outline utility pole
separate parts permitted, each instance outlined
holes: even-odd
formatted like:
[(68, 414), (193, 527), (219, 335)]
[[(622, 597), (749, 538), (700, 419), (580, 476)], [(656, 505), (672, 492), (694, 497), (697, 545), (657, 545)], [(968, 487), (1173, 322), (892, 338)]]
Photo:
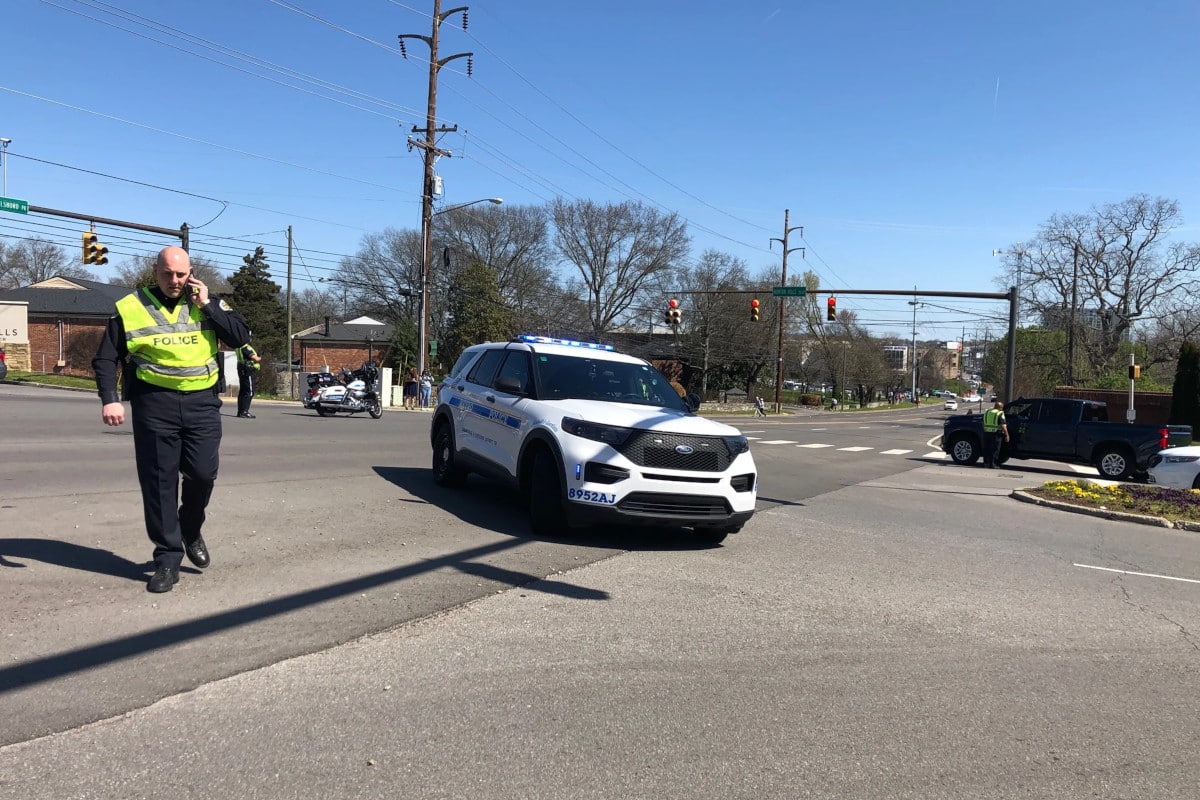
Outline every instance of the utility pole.
[(287, 370), (289, 389), (289, 399), (296, 399), (296, 387), (293, 370), (292, 312), (293, 245), (292, 228), (290, 224), (287, 229), (287, 311), (287, 340), (286, 344), (287, 354)]
[(913, 308), (912, 347), (913, 358), (912, 367), (912, 386), (911, 391), (914, 404), (919, 406), (919, 400), (917, 394), (917, 330), (916, 321), (917, 309), (920, 304), (917, 300), (917, 290), (914, 285), (913, 300), (908, 302)]
[[(779, 318), (776, 379), (774, 409), (776, 413), (781, 413), (781, 391), (783, 379), (783, 345), (784, 341), (786, 297), (782, 296), (779, 299)], [(800, 231), (800, 236), (803, 237), (803, 226), (789, 227), (789, 209), (785, 209), (785, 218), (783, 238), (771, 238), (769, 246), (777, 241), (781, 243), (783, 248), (782, 263), (782, 272), (780, 286), (787, 287), (787, 261), (789, 253), (798, 250), (804, 252), (804, 247), (788, 248), (788, 236), (793, 231)]]
[(1071, 301), (1067, 337), (1067, 358), (1066, 381), (1068, 386), (1074, 386), (1073, 372), (1075, 343), (1075, 327), (1077, 308), (1077, 290), (1079, 259), (1079, 246), (1076, 242), (1073, 247), (1073, 269)]
[(436, 147), (436, 134), (457, 131), (457, 125), (448, 128), (436, 126), (437, 75), (442, 66), (458, 58), (468, 58), (467, 75), (471, 76), (473, 53), (460, 53), (439, 59), (438, 50), (440, 25), (451, 15), (461, 12), (463, 30), (468, 26), (468, 6), (458, 7), (442, 12), (440, 8), (441, 0), (434, 0), (431, 35), (411, 34), (399, 34), (401, 56), (407, 58), (404, 40), (408, 38), (420, 39), (428, 45), (430, 50), (426, 124), (423, 129), (413, 125), (412, 133), (425, 133), (424, 141), (409, 140), (409, 147), (422, 147), (424, 159), (421, 226), (422, 236), (421, 292), (417, 363), (418, 374), (423, 374), (426, 361), (429, 313), (429, 280), (432, 245), (432, 224), (435, 175), (434, 166), (438, 155), (451, 155)]

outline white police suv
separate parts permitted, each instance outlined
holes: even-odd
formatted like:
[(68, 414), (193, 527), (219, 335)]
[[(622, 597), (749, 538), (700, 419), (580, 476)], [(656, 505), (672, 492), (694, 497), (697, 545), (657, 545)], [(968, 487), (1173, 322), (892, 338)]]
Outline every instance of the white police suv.
[(756, 469), (746, 438), (735, 428), (695, 415), (698, 397), (681, 398), (666, 378), (645, 360), (615, 352), (613, 346), (528, 335), (510, 341), (480, 344), (466, 349), (439, 390), (431, 428), (433, 474), (438, 485), (461, 486), (470, 472), (517, 487), (528, 504), (532, 531), (538, 535), (560, 534), (571, 528), (603, 523), (637, 526), (688, 527), (704, 542), (716, 543), (740, 529), (754, 514), (757, 490)]

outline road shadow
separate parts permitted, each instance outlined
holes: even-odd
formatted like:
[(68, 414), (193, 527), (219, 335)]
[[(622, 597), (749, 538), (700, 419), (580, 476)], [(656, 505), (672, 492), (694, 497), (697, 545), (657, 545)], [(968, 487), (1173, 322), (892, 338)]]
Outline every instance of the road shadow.
[(75, 570), (85, 571), (118, 578), (136, 581), (145, 581), (149, 573), (153, 572), (153, 562), (135, 563), (110, 551), (51, 539), (13, 538), (0, 540), (0, 568), (25, 568), (26, 564), (16, 562), (9, 559), (31, 560)]
[[(1056, 467), (1030, 465), (1020, 460), (1008, 460), (1003, 464), (997, 466), (996, 472), (1003, 472), (1011, 474), (1024, 473), (1076, 479), (1102, 479), (1098, 471), (1093, 474), (1079, 473), (1067, 467)], [(971, 465), (964, 465), (956, 464), (952, 460), (924, 459), (917, 457), (910, 460), (940, 465), (959, 469), (978, 470), (987, 470), (981, 462)]]
[(241, 628), (263, 620), (285, 616), (296, 611), (406, 580), (418, 575), (445, 569), (455, 569), (509, 586), (577, 599), (608, 600), (609, 593), (496, 566), (478, 561), (521, 545), (521, 541), (513, 539), (467, 549), (441, 557), (389, 569), (211, 614), (206, 616), (0, 668), (0, 696), (8, 692), (171, 647), (189, 641), (208, 637), (221, 632)]
[(374, 470), (379, 476), (423, 501), (442, 509), (467, 524), (522, 540), (550, 542), (596, 548), (635, 551), (703, 550), (722, 546), (699, 541), (694, 533), (685, 528), (665, 528), (609, 525), (564, 531), (561, 535), (550, 537), (535, 536), (529, 529), (528, 515), (524, 500), (519, 493), (507, 486), (470, 476), (465, 487), (452, 489), (438, 486), (433, 480), (431, 470), (424, 468), (374, 466)]

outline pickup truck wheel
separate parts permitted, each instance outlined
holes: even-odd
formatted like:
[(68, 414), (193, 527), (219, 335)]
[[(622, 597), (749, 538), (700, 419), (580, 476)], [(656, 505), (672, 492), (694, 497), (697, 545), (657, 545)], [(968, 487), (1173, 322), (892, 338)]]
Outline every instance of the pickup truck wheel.
[(1123, 481), (1128, 479), (1134, 471), (1134, 466), (1131, 458), (1125, 449), (1118, 447), (1108, 447), (1101, 451), (1097, 458), (1095, 465), (1102, 477), (1110, 480)]
[(978, 444), (970, 437), (963, 435), (953, 437), (950, 443), (950, 454), (954, 462), (961, 465), (967, 465), (974, 464), (978, 459), (980, 455), (980, 450)]

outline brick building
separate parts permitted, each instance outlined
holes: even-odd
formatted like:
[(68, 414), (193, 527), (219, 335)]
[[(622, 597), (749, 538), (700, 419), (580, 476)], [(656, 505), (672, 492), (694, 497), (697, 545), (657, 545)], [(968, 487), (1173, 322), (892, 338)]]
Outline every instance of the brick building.
[(0, 300), (27, 303), (27, 347), (8, 348), (7, 360), (11, 369), (79, 375), (91, 375), (91, 362), (109, 318), (115, 313), (115, 301), (128, 292), (130, 288), (81, 279), (57, 276), (23, 287), (0, 291)]

